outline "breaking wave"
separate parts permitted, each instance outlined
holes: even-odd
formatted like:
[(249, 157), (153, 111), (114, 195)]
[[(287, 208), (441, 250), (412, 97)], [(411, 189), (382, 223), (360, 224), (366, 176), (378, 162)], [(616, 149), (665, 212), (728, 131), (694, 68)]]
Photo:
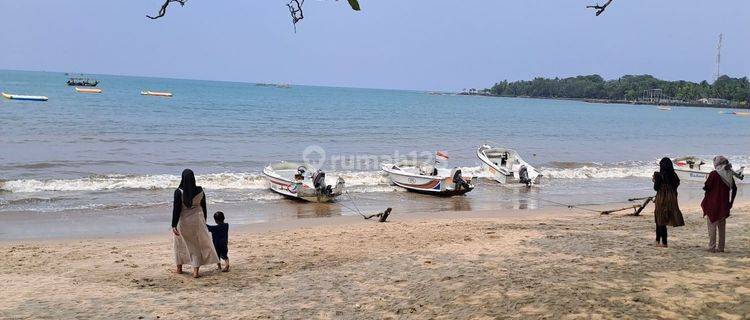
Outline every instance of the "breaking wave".
[[(111, 174), (109, 175), (93, 175), (85, 178), (40, 180), (34, 179), (24, 179), (4, 181), (0, 180), (0, 192), (23, 193), (50, 191), (80, 191), (131, 190), (156, 190), (177, 188), (181, 176), (164, 174), (150, 175), (127, 175)], [(655, 161), (632, 161), (612, 163), (594, 163), (554, 162), (538, 167), (545, 179), (606, 179), (629, 178), (649, 178), (658, 167)], [(267, 189), (268, 185), (261, 173), (255, 172), (238, 173), (227, 172), (201, 175), (196, 176), (199, 184), (210, 190), (260, 190)], [(394, 191), (387, 177), (381, 171), (347, 171), (345, 172), (327, 172), (327, 184), (334, 184), (337, 177), (342, 177), (346, 182), (347, 189), (353, 192), (383, 192)], [(461, 168), (465, 176), (480, 177), (490, 177), (480, 166)], [(736, 162), (745, 163), (750, 159), (746, 157), (733, 157)]]
[[(110, 175), (93, 175), (85, 178), (69, 179), (54, 179), (46, 180), (28, 179), (12, 180), (0, 182), (0, 190), (15, 193), (24, 193), (48, 191), (93, 191), (116, 190), (149, 190), (172, 189), (178, 187), (180, 180), (180, 176), (163, 174), (157, 175), (126, 175), (112, 174)], [(266, 181), (260, 173), (218, 173), (195, 176), (200, 185), (210, 190), (223, 190), (227, 189), (250, 190), (266, 189), (268, 186)], [(354, 187), (368, 187), (383, 186), (388, 184), (387, 178), (379, 172), (351, 172), (337, 173), (327, 173), (328, 184), (334, 184), (336, 177), (341, 176), (346, 182), (347, 186)]]
[(625, 162), (608, 164), (586, 163), (573, 163), (569, 162), (561, 163), (552, 163), (551, 166), (539, 168), (544, 177), (554, 179), (606, 179), (629, 178), (647, 178), (651, 177), (654, 171), (659, 170), (655, 162), (647, 162), (639, 161), (637, 162)]

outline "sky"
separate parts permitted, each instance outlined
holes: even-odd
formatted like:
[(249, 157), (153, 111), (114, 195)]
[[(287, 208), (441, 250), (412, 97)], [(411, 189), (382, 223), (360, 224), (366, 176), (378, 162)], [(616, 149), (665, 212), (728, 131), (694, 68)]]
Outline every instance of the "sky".
[(428, 90), (459, 90), (472, 87), (483, 88), (503, 80), (523, 80), (538, 77), (560, 77), (597, 73), (608, 79), (628, 74), (650, 74), (668, 80), (711, 81), (715, 71), (716, 48), (719, 32), (724, 34), (721, 71), (732, 76), (750, 76), (750, 0), (617, 0), (599, 17), (585, 7), (597, 0), (429, 0), (360, 0), (362, 11), (353, 12), (345, 1), (307, 0), (303, 7), (305, 17), (294, 30), (284, 0), (190, 0), (183, 8), (173, 3), (164, 18), (152, 21), (144, 16), (156, 12), (164, 0), (105, 1), (97, 0), (0, 0), (0, 69), (72, 72), (251, 82), (273, 82), (331, 86)]

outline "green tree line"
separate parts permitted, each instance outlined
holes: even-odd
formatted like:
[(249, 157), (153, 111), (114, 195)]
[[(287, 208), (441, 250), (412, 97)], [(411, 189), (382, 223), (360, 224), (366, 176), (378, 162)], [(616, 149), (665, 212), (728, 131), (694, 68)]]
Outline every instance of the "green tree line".
[(520, 96), (554, 98), (578, 98), (624, 100), (636, 100), (642, 96), (645, 90), (661, 89), (664, 96), (688, 102), (704, 98), (719, 98), (741, 103), (750, 100), (750, 83), (747, 77), (735, 78), (723, 75), (710, 85), (706, 80), (699, 83), (684, 81), (671, 81), (661, 80), (649, 75), (626, 75), (618, 79), (606, 80), (599, 75), (588, 75), (565, 78), (556, 78), (552, 79), (539, 77), (529, 81), (516, 81), (512, 82), (504, 81), (495, 84), (489, 90), (490, 94), (505, 96)]

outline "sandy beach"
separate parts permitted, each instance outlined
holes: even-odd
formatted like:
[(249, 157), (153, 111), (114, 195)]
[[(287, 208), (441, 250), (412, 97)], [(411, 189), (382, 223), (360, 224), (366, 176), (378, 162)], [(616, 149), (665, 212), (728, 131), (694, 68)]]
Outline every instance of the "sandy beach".
[(381, 224), (351, 217), (310, 219), (281, 226), (254, 226), (230, 231), (231, 272), (217, 272), (214, 266), (205, 266), (199, 279), (172, 273), (170, 234), (102, 239), (64, 239), (36, 241), (8, 241), (0, 243), (0, 279), (5, 291), (0, 306), (0, 319), (120, 318), (125, 319), (180, 319), (203, 318), (242, 319), (371, 319), (430, 318), (453, 319), (536, 318), (609, 318), (674, 319), (678, 318), (747, 319), (750, 312), (750, 205), (738, 205), (728, 223), (727, 252), (714, 254), (703, 250), (707, 240), (705, 223), (696, 208), (685, 209), (686, 227), (670, 228), (670, 249), (653, 247), (653, 217), (650, 213), (637, 217), (617, 214), (606, 216), (563, 209), (524, 211), (393, 215), (392, 222)]

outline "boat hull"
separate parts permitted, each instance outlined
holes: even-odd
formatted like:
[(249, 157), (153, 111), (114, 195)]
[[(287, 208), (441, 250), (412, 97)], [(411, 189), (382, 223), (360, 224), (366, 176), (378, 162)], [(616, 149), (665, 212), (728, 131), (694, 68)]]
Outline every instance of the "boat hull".
[(44, 96), (38, 96), (20, 95), (1, 93), (1, 94), (4, 98), (14, 100), (35, 101), (48, 101), (48, 97)]
[(447, 197), (466, 194), (474, 189), (475, 178), (469, 179), (469, 187), (456, 189), (452, 177), (419, 175), (402, 172), (387, 165), (382, 168), (393, 184), (413, 192), (438, 196), (443, 196)]
[(75, 87), (75, 91), (79, 93), (94, 94), (98, 94), (102, 92), (102, 90), (97, 88), (83, 88)]
[(167, 92), (163, 92), (145, 91), (141, 91), (141, 95), (147, 96), (166, 97), (171, 97), (174, 95), (171, 93)]
[(294, 181), (275, 174), (273, 170), (268, 167), (263, 170), (264, 176), (269, 183), (269, 188), (273, 191), (287, 198), (300, 201), (319, 203), (326, 203), (335, 201), (336, 198), (342, 194), (344, 184), (343, 180), (338, 183), (331, 194), (324, 194), (320, 192), (313, 187), (304, 182)]
[(675, 172), (682, 182), (683, 181), (705, 182), (709, 176), (710, 172), (699, 171), (695, 170), (683, 170), (675, 168)]
[(526, 166), (529, 177), (531, 180), (531, 184), (538, 184), (540, 181), (542, 176), (537, 170), (522, 159), (518, 155), (514, 150), (506, 149), (498, 149), (507, 151), (513, 156), (511, 168), (499, 165), (493, 161), (485, 152), (494, 149), (488, 146), (482, 146), (477, 149), (476, 155), (480, 161), (481, 168), (484, 174), (491, 179), (502, 184), (508, 184), (521, 183), (517, 168), (518, 170), (522, 165)]
[[(675, 172), (681, 181), (705, 182), (710, 174), (714, 169), (710, 161), (708, 160), (690, 156), (691, 157), (685, 157), (672, 159)], [(745, 167), (744, 166), (735, 171), (735, 183), (742, 183), (744, 179), (744, 171)]]

